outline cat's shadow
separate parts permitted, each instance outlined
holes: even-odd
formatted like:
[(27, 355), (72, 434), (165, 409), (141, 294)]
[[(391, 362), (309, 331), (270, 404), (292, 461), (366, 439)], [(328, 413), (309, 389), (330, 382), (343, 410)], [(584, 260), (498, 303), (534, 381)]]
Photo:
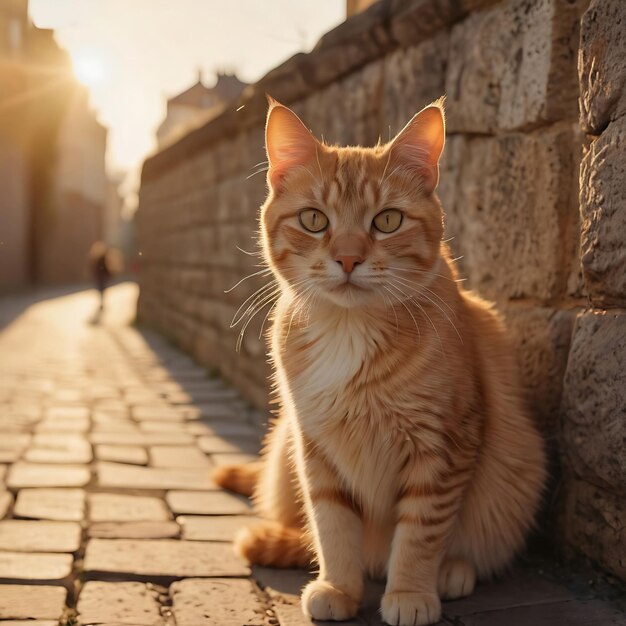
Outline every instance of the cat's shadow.
[[(254, 565), (252, 569), (253, 577), (272, 599), (277, 613), (282, 613), (283, 621), (291, 623), (288, 618), (291, 614), (295, 617), (301, 612), (300, 601), (300, 594), (303, 587), (311, 580), (315, 578), (315, 574), (307, 571), (294, 569), (277, 569), (262, 567)], [(380, 599), (384, 591), (384, 582), (367, 580), (362, 605), (356, 618), (343, 622), (332, 622), (310, 621), (310, 624), (321, 624), (351, 626), (385, 626), (379, 615)], [(309, 622), (303, 617), (294, 622), (303, 626)]]

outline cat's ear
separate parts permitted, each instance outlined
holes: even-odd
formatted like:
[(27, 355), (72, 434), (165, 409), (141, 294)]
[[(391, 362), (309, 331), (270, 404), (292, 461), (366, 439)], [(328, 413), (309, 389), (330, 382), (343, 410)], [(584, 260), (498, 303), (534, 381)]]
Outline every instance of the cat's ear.
[(445, 121), (443, 105), (443, 98), (426, 107), (416, 114), (392, 142), (390, 148), (392, 152), (391, 158), (416, 170), (423, 181), (423, 188), (426, 193), (431, 193), (437, 187), (439, 176), (439, 160), (443, 150), (445, 141)]
[(272, 188), (277, 189), (288, 171), (294, 167), (304, 164), (315, 158), (318, 142), (295, 113), (269, 97), (269, 106), (266, 127), (266, 147), (269, 164), (268, 179)]

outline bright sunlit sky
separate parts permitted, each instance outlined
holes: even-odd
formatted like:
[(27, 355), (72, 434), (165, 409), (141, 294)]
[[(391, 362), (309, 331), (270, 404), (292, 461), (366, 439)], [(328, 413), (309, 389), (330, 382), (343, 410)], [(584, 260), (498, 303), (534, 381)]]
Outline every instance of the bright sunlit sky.
[(298, 51), (309, 50), (321, 35), (345, 18), (345, 0), (29, 0), (30, 14), (36, 26), (54, 29), (57, 42), (70, 52), (77, 77), (89, 88), (93, 105), (101, 122), (110, 129), (107, 163), (110, 172), (136, 169), (146, 155), (156, 147), (155, 132), (165, 113), (165, 100), (185, 89), (197, 80), (198, 72), (202, 68), (205, 84), (213, 84), (216, 69), (234, 70), (243, 81), (253, 82), (279, 63)]

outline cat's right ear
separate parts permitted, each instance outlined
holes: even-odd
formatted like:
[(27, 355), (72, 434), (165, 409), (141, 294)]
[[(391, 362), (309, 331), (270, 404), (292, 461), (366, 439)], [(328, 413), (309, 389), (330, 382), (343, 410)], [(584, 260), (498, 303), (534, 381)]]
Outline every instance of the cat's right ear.
[(315, 158), (318, 142), (295, 113), (269, 97), (269, 106), (265, 133), (267, 154), (269, 163), (268, 178), (270, 186), (274, 189), (278, 189), (285, 176), (290, 169), (306, 163)]

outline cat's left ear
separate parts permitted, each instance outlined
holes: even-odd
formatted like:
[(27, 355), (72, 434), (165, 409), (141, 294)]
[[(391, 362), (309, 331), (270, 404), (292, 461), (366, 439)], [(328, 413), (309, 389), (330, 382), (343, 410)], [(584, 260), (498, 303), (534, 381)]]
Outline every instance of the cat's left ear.
[(315, 158), (318, 142), (295, 113), (273, 99), (269, 99), (269, 108), (266, 126), (266, 147), (269, 164), (268, 180), (272, 189), (277, 189), (289, 170), (297, 166), (306, 164)]
[(445, 121), (443, 105), (443, 98), (426, 107), (416, 114), (400, 133), (395, 137), (390, 146), (392, 159), (416, 170), (423, 182), (423, 188), (426, 193), (432, 193), (437, 186), (439, 177), (439, 160), (443, 150), (445, 141)]

